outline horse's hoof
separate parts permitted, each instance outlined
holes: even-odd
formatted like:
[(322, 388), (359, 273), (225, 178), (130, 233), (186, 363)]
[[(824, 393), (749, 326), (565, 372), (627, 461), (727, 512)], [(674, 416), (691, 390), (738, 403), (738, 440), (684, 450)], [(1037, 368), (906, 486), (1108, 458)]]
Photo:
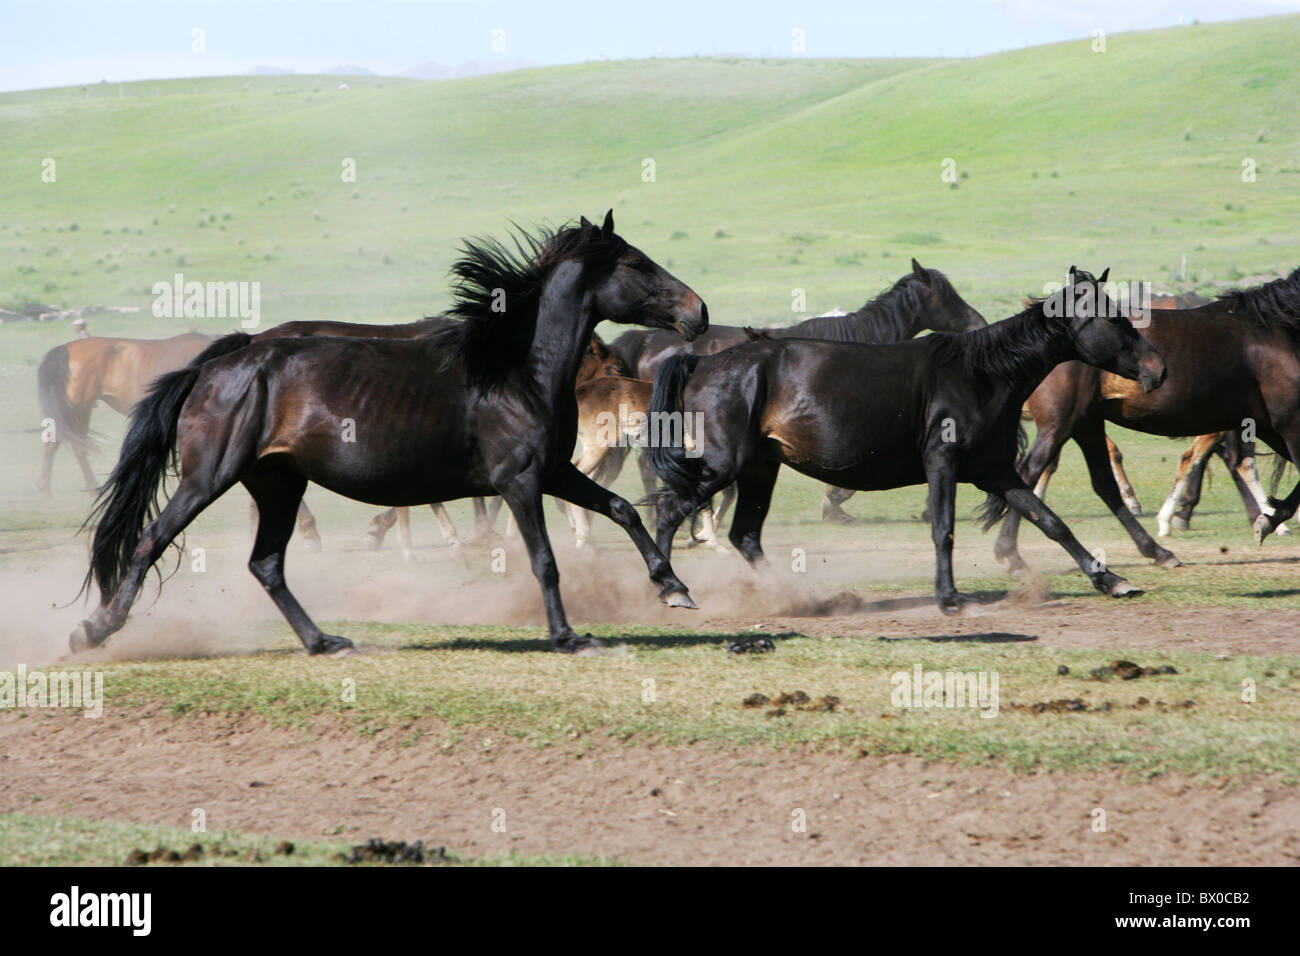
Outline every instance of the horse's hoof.
[(322, 544), (320, 538), (307, 538), (304, 542), (304, 550), (310, 553), (320, 553), (322, 550)]
[(1177, 515), (1170, 520), (1170, 527), (1176, 530), (1188, 530), (1190, 526), (1188, 519)]
[(1253, 532), (1257, 546), (1262, 546), (1263, 542), (1273, 530), (1271, 523), (1270, 515), (1260, 514), (1253, 524)]
[(963, 606), (962, 602), (950, 603), (940, 601), (938, 606), (941, 612), (946, 616), (961, 616), (963, 612)]
[(1156, 562), (1156, 567), (1169, 568), (1177, 568), (1183, 566), (1183, 562), (1172, 553), (1168, 553), (1165, 557), (1159, 558)]
[(590, 634), (578, 635), (572, 632), (571, 634), (555, 642), (555, 649), (560, 652), (580, 656), (598, 656), (604, 647), (603, 643), (596, 639)]
[(1107, 590), (1108, 594), (1113, 597), (1136, 597), (1145, 593), (1144, 590), (1134, 585), (1122, 578), (1118, 578)]
[(690, 609), (698, 609), (698, 605), (693, 601), (688, 592), (684, 590), (670, 592), (661, 596), (661, 600), (669, 607), (676, 607)]
[(1291, 533), (1289, 528), (1284, 522), (1276, 528), (1274, 532), (1276, 535), (1283, 536), (1289, 535)]
[(90, 638), (89, 625), (89, 621), (83, 621), (75, 626), (69, 637), (69, 647), (73, 653), (79, 653), (91, 649), (94, 645)]
[(1140, 502), (1133, 500), (1125, 503), (1126, 509), (1134, 516), (1141, 517), (1143, 514), (1143, 510)]
[(367, 550), (374, 551), (378, 551), (382, 546), (383, 536), (372, 533), (367, 533)]
[(351, 640), (337, 635), (323, 635), (319, 641), (308, 649), (309, 655), (314, 656), (326, 655), (333, 656), (347, 656), (346, 652), (355, 651), (355, 646)]

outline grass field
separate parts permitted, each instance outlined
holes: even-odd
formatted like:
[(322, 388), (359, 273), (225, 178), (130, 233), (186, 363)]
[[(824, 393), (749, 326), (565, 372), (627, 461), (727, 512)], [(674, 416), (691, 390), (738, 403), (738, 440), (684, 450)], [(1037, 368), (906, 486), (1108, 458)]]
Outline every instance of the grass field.
[[(940, 270), (991, 320), (1073, 264), (1207, 295), (1244, 278), (1293, 269), (1300, 226), (1299, 16), (1109, 37), (1105, 54), (1084, 41), (969, 60), (658, 60), (589, 64), (438, 83), (371, 78), (239, 77), (97, 86), (0, 95), (0, 307), (140, 306), (138, 313), (91, 316), (95, 334), (141, 336), (232, 329), (230, 320), (154, 318), (151, 286), (171, 279), (261, 282), (263, 326), (300, 318), (404, 322), (447, 305), (445, 274), (460, 237), (615, 210), (619, 231), (699, 291), (717, 324), (788, 324), (793, 290), (805, 289), (809, 312), (857, 305), (905, 272), (912, 256)], [(537, 588), (516, 550), (506, 575), (493, 575), (486, 546), (452, 555), (438, 546), (432, 521), (416, 516), (417, 563), (360, 549), (371, 507), (309, 492), (327, 544), (323, 556), (292, 551), (288, 578), (327, 628), (353, 637), (365, 653), (338, 661), (309, 660), (244, 569), (248, 514), (243, 492), (231, 493), (191, 526), (186, 546), (205, 548), (207, 571), (181, 570), (92, 664), (106, 673), (106, 723), (164, 726), (202, 720), (252, 721), (313, 740), (327, 728), (436, 756), (475, 748), (486, 731), (540, 751), (708, 747), (720, 753), (823, 754), (845, 759), (907, 755), (956, 767), (1247, 788), (1265, 780), (1291, 789), (1300, 775), (1300, 658), (1285, 640), (1300, 624), (1295, 545), (1278, 536), (1256, 551), (1234, 487), (1216, 464), (1193, 526), (1169, 544), (1189, 565), (1173, 572), (1146, 564), (1089, 488), (1081, 458), (1071, 446), (1047, 498), (1081, 540), (1149, 593), (1122, 606), (1095, 595), (1061, 552), (1029, 529), (1024, 554), (1043, 574), (1042, 609), (991, 610), (988, 625), (950, 623), (929, 606), (933, 556), (920, 488), (856, 496), (847, 507), (862, 523), (846, 529), (819, 522), (819, 484), (785, 472), (764, 537), (777, 577), (757, 582), (732, 558), (678, 549), (673, 561), (705, 610), (694, 619), (660, 611), (620, 531), (598, 524), (595, 558), (575, 553), (552, 515), (570, 616), (622, 652), (588, 661), (540, 653)], [(34, 369), (45, 350), (70, 336), (65, 322), (0, 327), (0, 584), (11, 618), (0, 627), (0, 667), (52, 664), (82, 609), (70, 606), (83, 570), (84, 542), (74, 536), (89, 507), (66, 451), (56, 466), (54, 500), (34, 494), (40, 451)], [(0, 787), (0, 863), (118, 863), (133, 847), (189, 846), (183, 819), (146, 825), (85, 818), (77, 806), (28, 805)], [(889, 680), (916, 665), (999, 674), (1001, 714), (893, 707)], [(980, 495), (959, 489), (956, 561), (960, 588), (1012, 603), (1032, 586), (1009, 583), (970, 520)], [(1183, 444), (1114, 429), (1148, 516), (1161, 504)], [(222, 835), (240, 854), (255, 848), (270, 862), (329, 863), (345, 840), (308, 842), (294, 859), (270, 858), (279, 830)], [(559, 846), (540, 854), (467, 852), (461, 862), (591, 864), (604, 855)], [(840, 700), (833, 709), (769, 715), (743, 699), (799, 690)], [(1130, 682), (1088, 680), (1089, 670), (1120, 657), (1179, 671)], [(771, 634), (777, 650), (755, 657), (727, 655), (727, 641)], [(115, 449), (124, 421), (101, 407), (94, 422)], [(1037, 714), (1032, 705), (1073, 698), (1087, 710)], [(847, 591), (878, 608), (825, 613)], [(39, 738), (47, 716), (3, 714)], [(614, 488), (636, 499), (640, 482), (629, 467)], [(807, 555), (807, 571), (786, 570), (795, 548)], [(56, 160), (56, 181), (40, 180), (45, 158)], [(453, 504), (453, 517), (467, 529), (468, 504)]]

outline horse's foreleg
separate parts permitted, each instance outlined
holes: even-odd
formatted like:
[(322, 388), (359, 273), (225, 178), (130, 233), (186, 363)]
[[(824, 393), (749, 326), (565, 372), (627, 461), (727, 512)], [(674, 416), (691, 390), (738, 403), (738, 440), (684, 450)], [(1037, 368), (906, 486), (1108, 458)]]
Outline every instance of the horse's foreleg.
[[(1248, 455), (1242, 455), (1231, 471), (1232, 475), (1245, 504), (1252, 529), (1260, 514), (1274, 514), (1274, 509), (1269, 503), (1268, 496), (1259, 479), (1254, 454), (1254, 447), (1252, 442)], [(1286, 523), (1275, 526), (1274, 533), (1281, 535), (1288, 535), (1290, 531)]]
[(653, 469), (647, 449), (641, 449), (638, 453), (638, 466), (647, 503), (648, 501), (646, 522), (657, 529), (660, 525), (659, 514), (659, 503), (656, 497), (656, 493), (658, 489), (658, 478)]
[(955, 510), (956, 471), (952, 461), (937, 459), (927, 463), (928, 497), (928, 507), (936, 556), (935, 593), (940, 610), (946, 614), (960, 613), (963, 601), (955, 585), (952, 563)]
[(454, 524), (444, 505), (440, 503), (432, 503), (430, 507), (438, 521), (444, 541), (449, 548), (456, 549), (461, 546), (461, 541)]
[[(1096, 589), (1112, 596), (1135, 596), (1144, 593), (1106, 568), (1104, 562), (1087, 551), (1069, 529), (1065, 522), (1034, 494), (1018, 475), (1010, 473), (991, 482), (976, 484), (983, 490), (1001, 496), (1013, 512), (1027, 519), (1041, 530), (1050, 539), (1062, 546), (1089, 578)], [(1114, 478), (1107, 468), (1107, 474)]]
[(306, 479), (286, 470), (274, 474), (260, 474), (254, 479), (245, 479), (244, 483), (257, 502), (259, 514), (258, 530), (248, 565), (250, 571), (267, 592), (310, 654), (315, 655), (345, 651), (354, 646), (347, 638), (323, 633), (288, 589), (284, 574), (285, 554), (301, 504), (301, 497), (306, 487)]
[(1075, 431), (1074, 438), (1084, 455), (1089, 472), (1093, 489), (1125, 528), (1143, 556), (1150, 558), (1163, 567), (1177, 567), (1182, 564), (1173, 553), (1157, 543), (1125, 505), (1111, 469), (1106, 451), (1104, 427), (1100, 421), (1080, 423)]
[(558, 569), (545, 527), (541, 489), (534, 468), (516, 476), (499, 489), (508, 506), (528, 551), (533, 572), (542, 590), (550, 639), (555, 649), (566, 652), (582, 652), (598, 648), (602, 645), (589, 635), (579, 636), (569, 626), (561, 600)]
[(1123, 467), (1123, 455), (1121, 451), (1111, 438), (1107, 434), (1106, 439), (1107, 449), (1113, 475), (1126, 507), (1132, 515), (1141, 516), (1143, 512), (1141, 505)]
[(735, 501), (737, 494), (737, 490), (734, 483), (729, 485), (723, 490), (721, 503), (716, 513), (715, 520), (717, 526), (720, 527), (724, 522), (727, 511)]
[(571, 465), (565, 465), (548, 477), (544, 491), (580, 507), (603, 515), (621, 526), (637, 548), (646, 564), (651, 580), (660, 587), (659, 598), (670, 606), (696, 608), (684, 583), (676, 576), (662, 550), (657, 547), (646, 530), (636, 509), (629, 502), (597, 484)]
[[(1255, 519), (1254, 530), (1257, 545), (1261, 545), (1266, 538), (1294, 515), (1300, 505), (1300, 481), (1284, 500), (1269, 498), (1267, 503), (1273, 507), (1273, 514), (1262, 513)], [(1277, 452), (1291, 462), (1296, 462), (1300, 455), (1300, 424), (1284, 438), (1276, 433), (1258, 436)]]
[[(1019, 475), (1026, 485), (1038, 485), (1045, 474), (1049, 479), (1059, 463), (1059, 455), (1065, 436), (1062, 429), (1053, 427), (1049, 424), (1040, 426), (1035, 441), (1020, 466)], [(1008, 561), (1008, 573), (1015, 574), (1024, 570), (1027, 566), (1020, 555), (1017, 547), (1020, 513), (1012, 509), (1005, 517), (994, 547), (995, 559)], [(1041, 486), (1045, 494), (1046, 483)]]
[(857, 524), (857, 519), (842, 509), (842, 505), (857, 492), (853, 490), (827, 485), (821, 506), (821, 516), (824, 521), (841, 524)]
[(300, 499), (297, 508), (297, 527), (304, 540), (304, 548), (310, 552), (320, 552), (323, 547), (314, 516), (306, 504), (304, 500)]
[(1179, 509), (1185, 507), (1190, 518), (1191, 504), (1187, 504), (1188, 489), (1195, 475), (1197, 486), (1196, 497), (1199, 501), (1200, 474), (1212, 446), (1203, 440), (1209, 436), (1199, 436), (1181, 456), (1173, 487), (1157, 514), (1157, 533), (1159, 537), (1168, 537), (1173, 528), (1186, 529), (1188, 525), (1188, 519), (1177, 520)]
[(399, 541), (404, 563), (413, 561), (412, 540), (410, 526), (410, 507), (399, 507), (395, 509), (399, 534)]

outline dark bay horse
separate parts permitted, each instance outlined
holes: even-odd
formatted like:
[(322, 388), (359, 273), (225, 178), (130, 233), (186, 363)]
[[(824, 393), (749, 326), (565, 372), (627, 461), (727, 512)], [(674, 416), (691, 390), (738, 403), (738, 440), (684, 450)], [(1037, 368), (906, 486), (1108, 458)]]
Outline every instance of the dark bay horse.
[[(259, 505), (260, 523), (249, 566), (311, 655), (345, 651), (352, 643), (319, 630), (285, 585), (284, 560), (295, 510), (309, 480), (350, 498), (389, 507), (500, 493), (515, 516), (543, 594), (552, 646), (563, 651), (586, 651), (600, 644), (571, 630), (562, 605), (556, 565), (542, 518), (542, 494), (549, 494), (602, 513), (623, 527), (642, 555), (661, 599), (670, 606), (694, 607), (687, 590), (650, 538), (632, 505), (585, 478), (569, 462), (577, 429), (573, 379), (597, 321), (638, 322), (694, 337), (708, 327), (707, 307), (694, 292), (616, 234), (611, 211), (600, 228), (582, 219), (579, 226), (517, 237), (513, 249), (492, 241), (467, 241), (453, 269), (455, 327), (411, 340), (309, 336), (256, 342), (239, 332), (216, 341), (186, 368), (163, 377), (136, 410), (119, 460), (88, 522), (96, 522), (86, 585), (98, 583), (102, 603), (69, 637), (74, 651), (100, 644), (122, 626), (149, 569), (192, 520), (235, 483), (243, 483)], [(179, 457), (180, 482), (160, 513), (155, 502), (170, 461)]]
[[(787, 327), (765, 328), (762, 333), (772, 338), (809, 338), (830, 341), (870, 344), (898, 342), (911, 338), (926, 330), (960, 332), (984, 327), (986, 322), (982, 315), (962, 299), (945, 275), (937, 269), (926, 269), (912, 258), (912, 270), (883, 292), (855, 311), (842, 315), (816, 316)], [(627, 362), (635, 378), (652, 381), (660, 364), (672, 354), (711, 355), (749, 340), (745, 327), (713, 325), (703, 336), (689, 343), (657, 331), (631, 330), (612, 342), (611, 348)]]
[[(47, 351), (38, 369), (38, 393), (43, 414), (54, 426), (54, 441), (47, 442), (37, 491), (50, 495), (54, 454), (65, 439), (79, 462), (87, 492), (99, 490), (89, 463), (89, 454), (99, 443), (89, 428), (90, 414), (98, 400), (125, 416), (146, 396), (153, 381), (164, 374), (184, 367), (213, 342), (215, 336), (191, 332), (163, 339), (89, 337), (64, 344)], [(303, 501), (298, 511), (298, 527), (309, 550), (320, 550), (321, 542), (314, 517)], [(275, 334), (273, 329), (262, 335)]]
[(870, 346), (800, 340), (752, 342), (706, 358), (679, 354), (665, 361), (656, 378), (651, 410), (663, 414), (702, 412), (702, 432), (693, 438), (698, 457), (687, 457), (685, 443), (653, 447), (652, 464), (668, 489), (661, 494), (657, 542), (666, 555), (681, 521), (727, 482), (737, 481), (739, 494), (729, 540), (753, 564), (763, 560), (760, 535), (781, 464), (840, 487), (869, 491), (927, 483), (937, 567), (934, 591), (944, 613), (960, 612), (964, 600), (956, 590), (952, 570), (955, 483), (972, 483), (988, 494), (986, 527), (1009, 508), (1029, 519), (1070, 554), (1098, 590), (1116, 597), (1141, 592), (1097, 562), (1056, 515), (1036, 497), (1015, 470), (1023, 401), (1048, 371), (1062, 362), (1078, 359), (1140, 383), (1144, 391), (1158, 387), (1166, 372), (1160, 355), (1107, 300), (1097, 279), (1071, 269), (1069, 285), (1056, 296), (998, 324), (960, 335), (938, 334), (894, 345)]
[[(1144, 334), (1168, 362), (1168, 380), (1158, 392), (1142, 393), (1130, 383), (1075, 361), (1055, 368), (1027, 400), (1039, 434), (1018, 468), (1022, 477), (1032, 484), (1068, 439), (1074, 439), (1085, 457), (1093, 489), (1130, 534), (1141, 554), (1168, 568), (1181, 564), (1172, 552), (1159, 545), (1123, 505), (1104, 451), (1106, 421), (1151, 434), (1175, 437), (1248, 429), (1289, 462), (1300, 453), (1300, 268), (1288, 276), (1253, 289), (1228, 292), (1200, 308), (1152, 310)], [(1299, 483), (1284, 502), (1272, 502), (1274, 514), (1258, 514), (1253, 523), (1258, 544), (1293, 515), (1300, 502)], [(995, 547), (996, 557), (1008, 561), (1012, 572), (1026, 567), (1016, 547), (1019, 518), (1008, 514)]]

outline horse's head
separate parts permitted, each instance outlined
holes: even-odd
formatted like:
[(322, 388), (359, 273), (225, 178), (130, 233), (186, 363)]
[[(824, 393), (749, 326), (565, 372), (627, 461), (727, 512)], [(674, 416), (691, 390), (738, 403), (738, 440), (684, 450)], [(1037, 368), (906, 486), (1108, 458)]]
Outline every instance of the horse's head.
[(593, 334), (587, 348), (583, 352), (577, 376), (578, 384), (603, 376), (631, 376), (631, 371), (626, 362), (618, 355), (598, 336)]
[(1066, 286), (1043, 302), (1045, 314), (1059, 316), (1069, 324), (1069, 331), (1079, 358), (1086, 363), (1139, 383), (1144, 392), (1150, 392), (1164, 381), (1167, 371), (1165, 363), (1158, 351), (1133, 326), (1121, 307), (1106, 295), (1104, 287), (1110, 269), (1097, 278), (1072, 266)]
[[(623, 242), (624, 246), (613, 267), (593, 289), (595, 309), (599, 317), (617, 323), (646, 325), (653, 328), (674, 329), (689, 342), (708, 329), (708, 310), (702, 299), (691, 289), (652, 260), (640, 250)], [(581, 218), (581, 229), (600, 233), (598, 237), (606, 241), (616, 240), (611, 209), (600, 228)]]
[(937, 269), (924, 269), (914, 257), (912, 261), (912, 275), (922, 295), (926, 326), (935, 331), (958, 333), (983, 328), (987, 325), (985, 318), (976, 310), (962, 299), (945, 275)]

